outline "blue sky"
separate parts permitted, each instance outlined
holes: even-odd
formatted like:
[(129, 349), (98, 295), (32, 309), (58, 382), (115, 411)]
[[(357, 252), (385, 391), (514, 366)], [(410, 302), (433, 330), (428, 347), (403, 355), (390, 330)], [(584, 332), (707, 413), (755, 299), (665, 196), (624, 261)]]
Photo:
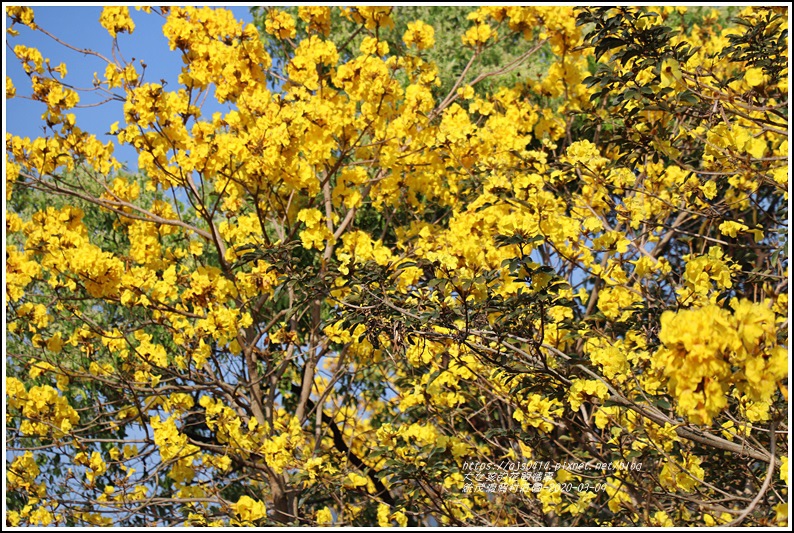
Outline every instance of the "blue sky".
[[(17, 91), (17, 97), (7, 101), (4, 119), (4, 130), (20, 136), (37, 137), (43, 134), (41, 116), (45, 109), (44, 104), (21, 98), (31, 94), (29, 79), (11, 50), (18, 44), (38, 48), (45, 58), (50, 58), (53, 67), (64, 61), (68, 71), (64, 82), (78, 88), (92, 88), (94, 71), (102, 77), (106, 64), (101, 59), (69, 49), (43, 34), (20, 25), (14, 25), (21, 35), (13, 37), (6, 34), (7, 45), (4, 51), (4, 72), (12, 79)], [(160, 83), (161, 78), (167, 82), (166, 89), (174, 90), (178, 87), (177, 78), (183, 64), (179, 52), (169, 50), (167, 41), (162, 32), (163, 17), (153, 12), (149, 14), (129, 8), (136, 27), (133, 34), (119, 34), (118, 41), (122, 57), (129, 62), (135, 57), (136, 69), (141, 70), (138, 60), (142, 59), (147, 65), (144, 82)], [(75, 6), (53, 7), (33, 6), (36, 24), (75, 48), (95, 50), (110, 58), (113, 39), (99, 23), (102, 7)], [(76, 115), (77, 124), (81, 129), (95, 134), (103, 142), (116, 138), (105, 134), (113, 122), (120, 121), (123, 128), (122, 103), (110, 102), (97, 106), (80, 108), (70, 111)], [(134, 150), (127, 146), (117, 146), (115, 156), (133, 171), (137, 166), (137, 157)], [(96, 104), (106, 97), (97, 93), (80, 91), (80, 106)], [(238, 20), (253, 22), (248, 6), (228, 6)], [(224, 109), (213, 98), (208, 98), (203, 109), (205, 114)]]

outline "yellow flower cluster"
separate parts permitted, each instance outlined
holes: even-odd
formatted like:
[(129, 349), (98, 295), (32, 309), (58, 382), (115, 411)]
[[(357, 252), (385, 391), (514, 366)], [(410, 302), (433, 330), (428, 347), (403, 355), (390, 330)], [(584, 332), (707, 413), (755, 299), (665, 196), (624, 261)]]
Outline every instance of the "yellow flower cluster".
[(545, 433), (548, 433), (554, 429), (554, 420), (562, 415), (563, 411), (563, 405), (559, 400), (545, 398), (539, 394), (530, 394), (526, 400), (521, 402), (521, 407), (516, 409), (513, 413), (513, 418), (522, 423), (523, 428), (534, 427)]
[(364, 24), (367, 30), (372, 30), (381, 27), (393, 27), (394, 23), (390, 16), (393, 8), (388, 6), (356, 6), (353, 8), (343, 8), (342, 13), (345, 17), (359, 24)]
[(39, 50), (35, 48), (29, 47), (22, 45), (16, 45), (13, 50), (16, 56), (20, 61), (25, 72), (29, 74), (35, 72), (39, 74), (43, 74), (44, 70), (43, 66), (44, 60)]
[(685, 452), (680, 462), (671, 457), (663, 465), (659, 478), (661, 485), (666, 489), (673, 492), (677, 491), (690, 492), (701, 486), (705, 476), (705, 472), (701, 465), (702, 462), (700, 458), (690, 453)]
[(24, 6), (6, 6), (6, 14), (12, 19), (12, 23), (20, 23), (24, 25), (35, 29), (34, 16), (34, 12), (30, 7)]
[(306, 229), (299, 234), (304, 248), (309, 249), (315, 248), (321, 251), (325, 246), (325, 241), (333, 239), (333, 235), (325, 223), (325, 219), (319, 209), (303, 209), (298, 215), (298, 220), (305, 223)]
[(260, 500), (255, 500), (247, 495), (243, 495), (239, 499), (232, 507), (242, 523), (248, 523), (263, 519), (266, 515), (266, 508), (264, 503)]
[(623, 322), (627, 321), (631, 315), (630, 307), (634, 304), (641, 301), (641, 296), (635, 292), (624, 286), (619, 285), (612, 287), (608, 287), (598, 293), (598, 309), (602, 311), (607, 318)]
[(35, 483), (36, 478), (40, 475), (40, 470), (32, 453), (28, 451), (23, 454), (15, 457), (8, 468), (7, 475), (7, 489), (12, 490), (17, 490), (21, 489), (32, 494), (37, 494), (42, 489), (46, 490), (46, 485)]
[(599, 380), (575, 379), (569, 388), (568, 395), (568, 399), (572, 410), (577, 411), (585, 401), (599, 400), (602, 401), (610, 397), (610, 393), (607, 386)]
[(26, 391), (24, 386), (17, 378), (9, 377), (6, 381), (6, 393), (8, 406), (13, 409), (19, 409), (21, 413), (20, 432), (25, 435), (34, 435), (45, 437), (61, 438), (70, 432), (80, 419), (78, 414), (64, 396), (59, 395), (57, 390), (49, 385), (35, 386)]
[(473, 26), (463, 34), (462, 39), (463, 44), (474, 48), (483, 46), (490, 39), (496, 39), (497, 33), (486, 23), (480, 23)]
[(615, 342), (608, 341), (602, 338), (590, 339), (585, 343), (585, 352), (590, 358), (593, 363), (600, 366), (606, 378), (622, 383), (628, 378), (629, 364), (628, 356), (633, 350), (626, 348), (627, 343), (622, 340)]
[[(219, 102), (234, 101), (246, 91), (255, 91), (265, 86), (265, 73), (271, 64), (271, 59), (262, 46), (257, 32), (252, 23), (243, 28), (229, 10), (216, 10), (206, 7), (200, 9), (188, 6), (184, 8), (175, 8), (170, 11), (163, 30), (172, 50), (179, 48), (187, 53), (190, 62), (182, 70), (179, 83), (198, 89), (204, 89), (211, 83), (216, 84), (215, 95)], [(184, 113), (186, 106), (177, 111)]]
[(403, 40), (406, 45), (415, 46), (419, 50), (424, 50), (430, 48), (435, 44), (434, 33), (434, 28), (422, 21), (415, 21), (407, 24), (407, 29), (403, 36)]
[(34, 76), (32, 85), (33, 91), (33, 99), (45, 102), (52, 113), (59, 114), (66, 110), (73, 108), (79, 103), (79, 96), (74, 90), (69, 89), (53, 78), (45, 78)]
[(41, 267), (38, 262), (34, 260), (32, 251), (20, 252), (13, 246), (9, 246), (6, 251), (6, 293), (9, 301), (16, 302), (25, 294), (25, 287), (32, 282), (34, 278), (38, 277), (41, 271)]
[(433, 424), (426, 424), (417, 423), (401, 426), (397, 428), (388, 423), (383, 425), (374, 433), (379, 445), (388, 449), (390, 453), (411, 464), (422, 466), (426, 465), (429, 448), (439, 448), (448, 450), (455, 458), (463, 457), (471, 451), (471, 447), (460, 438), (452, 436), (441, 435)]
[(122, 6), (106, 6), (103, 10), (99, 20), (101, 25), (106, 29), (112, 37), (116, 38), (119, 33), (133, 33), (135, 25), (130, 16), (128, 7)]
[(707, 255), (688, 255), (683, 258), (687, 262), (683, 277), (683, 285), (677, 292), (683, 304), (690, 305), (712, 301), (717, 296), (712, 292), (715, 287), (721, 290), (733, 287), (732, 273), (737, 267), (730, 263), (719, 246), (712, 246)]
[(329, 35), (331, 30), (331, 8), (324, 6), (300, 6), (298, 9), (299, 18), (308, 24), (308, 30), (310, 33), (314, 32), (323, 34), (325, 36)]
[(271, 9), (266, 16), (265, 28), (268, 33), (280, 39), (294, 38), (296, 35), (296, 27), (294, 18), (286, 12), (275, 9)]
[(787, 349), (777, 343), (776, 315), (766, 303), (755, 303), (745, 300), (735, 299), (731, 301), (732, 312), (712, 304), (679, 312), (667, 311), (661, 317), (661, 329), (659, 337), (663, 345), (653, 356), (653, 367), (666, 379), (668, 388), (677, 401), (677, 411), (695, 423), (710, 425), (713, 419), (727, 406), (729, 393), (735, 390), (755, 402), (768, 402), (777, 388), (777, 383), (787, 375)]

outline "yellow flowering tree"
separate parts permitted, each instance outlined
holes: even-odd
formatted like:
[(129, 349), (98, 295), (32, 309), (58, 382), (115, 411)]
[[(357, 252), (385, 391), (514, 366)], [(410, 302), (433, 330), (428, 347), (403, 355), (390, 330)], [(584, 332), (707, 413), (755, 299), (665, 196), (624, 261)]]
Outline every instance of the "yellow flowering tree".
[[(6, 136), (6, 340), (6, 524), (17, 525), (425, 525), (786, 525), (788, 518), (788, 254), (788, 30), (786, 8), (742, 8), (731, 21), (718, 11), (657, 8), (484, 7), (468, 11), (455, 50), (479, 69), (449, 72), (429, 55), (440, 36), (433, 20), (406, 20), (395, 38), (392, 7), (303, 8), (257, 12), (263, 36), (222, 8), (144, 8), (137, 16), (160, 17), (170, 50), (185, 62), (175, 87), (149, 80), (140, 63), (124, 62), (122, 54), (87, 51), (108, 64), (94, 85), (121, 106), (108, 123), (109, 143), (82, 129), (74, 113), (83, 85), (22, 41), (20, 27), (49, 34), (28, 7), (7, 7), (9, 58), (20, 62), (28, 80), (6, 80), (8, 106), (23, 95), (43, 105), (41, 137)], [(119, 49), (118, 34), (137, 34), (129, 8), (107, 7), (98, 21)], [(138, 172), (128, 173), (112, 154), (122, 144), (136, 150)], [(477, 59), (510, 42), (512, 58), (491, 68)], [(224, 112), (206, 113), (203, 105), (210, 97), (224, 106)], [(524, 68), (534, 76), (503, 78)]]

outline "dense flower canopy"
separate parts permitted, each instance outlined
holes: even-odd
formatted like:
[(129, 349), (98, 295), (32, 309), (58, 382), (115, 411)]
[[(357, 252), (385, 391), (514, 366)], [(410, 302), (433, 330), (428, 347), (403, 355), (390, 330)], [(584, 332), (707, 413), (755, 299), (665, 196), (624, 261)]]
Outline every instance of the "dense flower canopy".
[[(18, 28), (43, 32), (29, 7), (7, 7), (9, 61), (20, 61), (30, 83), (6, 78), (6, 99), (29, 97), (43, 106), (41, 137), (6, 134), (6, 413), (7, 525), (22, 525), (663, 525), (786, 524), (788, 490), (788, 52), (786, 8), (725, 9), (516, 7), (442, 8), (467, 14), (453, 47), (468, 61), (462, 69), (447, 71), (434, 51), (446, 43), (438, 19), (404, 20), (400, 7), (262, 9), (256, 24), (242, 25), (229, 10), (204, 7), (143, 8), (136, 16), (161, 17), (170, 52), (184, 59), (176, 87), (148, 79), (141, 64), (116, 53), (119, 34), (137, 34), (127, 7), (105, 7), (97, 28), (114, 38), (114, 53), (91, 52), (108, 63), (93, 85), (124, 107), (106, 131), (84, 132), (74, 113), (85, 84), (26, 45)], [(113, 154), (121, 144), (135, 148), (138, 171), (129, 173)], [(479, 62), (507, 42), (514, 54), (492, 69)], [(490, 85), (529, 65), (533, 75)], [(207, 98), (224, 105), (224, 112), (205, 113)]]

